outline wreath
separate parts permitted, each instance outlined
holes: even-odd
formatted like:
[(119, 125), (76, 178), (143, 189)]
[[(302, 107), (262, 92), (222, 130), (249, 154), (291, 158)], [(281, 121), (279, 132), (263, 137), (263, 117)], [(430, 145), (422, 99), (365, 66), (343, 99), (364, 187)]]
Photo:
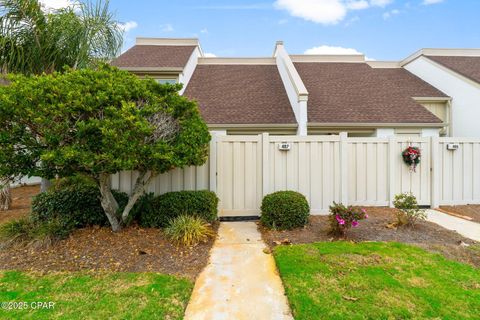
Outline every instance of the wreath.
[(421, 155), (421, 151), (418, 147), (414, 147), (410, 146), (402, 152), (402, 156), (405, 163), (410, 166), (410, 170), (413, 172), (416, 172), (416, 168), (417, 166), (420, 162)]

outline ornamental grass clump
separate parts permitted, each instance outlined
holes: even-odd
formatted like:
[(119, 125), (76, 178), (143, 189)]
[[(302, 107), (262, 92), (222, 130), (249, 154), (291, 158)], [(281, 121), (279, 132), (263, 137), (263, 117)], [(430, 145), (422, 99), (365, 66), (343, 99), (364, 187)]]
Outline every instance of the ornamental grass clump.
[(174, 219), (171, 220), (169, 224), (164, 230), (166, 236), (170, 239), (178, 244), (182, 244), (186, 246), (194, 246), (201, 242), (205, 242), (214, 235), (211, 225), (201, 218), (197, 216), (183, 214)]
[(397, 226), (401, 226), (405, 225), (411, 227), (415, 226), (419, 220), (426, 220), (426, 214), (425, 210), (420, 209), (416, 197), (411, 193), (403, 193), (395, 195), (393, 203), (396, 209), (397, 222)]
[(357, 227), (360, 220), (368, 219), (368, 215), (366, 209), (357, 207), (349, 206), (347, 207), (340, 203), (338, 204), (334, 202), (332, 206), (330, 206), (330, 233), (339, 236), (345, 236), (348, 230), (352, 227)]

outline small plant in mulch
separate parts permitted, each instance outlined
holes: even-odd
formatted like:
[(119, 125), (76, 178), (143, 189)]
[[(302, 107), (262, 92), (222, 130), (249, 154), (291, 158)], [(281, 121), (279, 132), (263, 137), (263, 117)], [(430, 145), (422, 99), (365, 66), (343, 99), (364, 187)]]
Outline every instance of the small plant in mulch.
[(66, 224), (62, 221), (58, 219), (54, 219), (43, 221), (36, 221), (29, 217), (10, 221), (0, 226), (0, 237), (1, 247), (7, 247), (13, 245), (32, 245), (36, 247), (47, 247), (59, 240), (66, 238), (73, 229), (73, 225)]
[(413, 227), (419, 222), (417, 221), (426, 220), (426, 214), (425, 210), (420, 209), (416, 197), (411, 193), (403, 193), (395, 195), (393, 203), (396, 209), (397, 209), (396, 214), (397, 219), (396, 226), (406, 226)]
[(174, 219), (171, 220), (169, 224), (164, 230), (166, 236), (170, 239), (178, 244), (181, 244), (187, 246), (194, 246), (201, 242), (205, 242), (214, 235), (213, 231), (210, 224), (203, 219), (197, 216), (191, 215), (183, 214)]
[(345, 237), (348, 230), (352, 227), (357, 227), (360, 221), (368, 218), (368, 215), (366, 209), (352, 206), (346, 206), (340, 203), (338, 204), (334, 202), (332, 206), (330, 206), (330, 214), (329, 218), (330, 222), (330, 234)]

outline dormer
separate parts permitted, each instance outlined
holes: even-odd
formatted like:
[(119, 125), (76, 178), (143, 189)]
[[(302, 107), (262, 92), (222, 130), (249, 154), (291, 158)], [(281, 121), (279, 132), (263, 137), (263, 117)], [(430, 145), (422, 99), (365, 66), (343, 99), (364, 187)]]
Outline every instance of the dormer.
[(129, 71), (141, 77), (149, 76), (161, 83), (183, 83), (185, 88), (193, 73), (198, 62), (198, 57), (203, 57), (203, 53), (200, 46), (198, 39), (190, 38), (175, 39), (169, 38), (147, 38), (140, 37), (136, 39), (136, 44), (111, 62), (111, 64), (121, 69)]

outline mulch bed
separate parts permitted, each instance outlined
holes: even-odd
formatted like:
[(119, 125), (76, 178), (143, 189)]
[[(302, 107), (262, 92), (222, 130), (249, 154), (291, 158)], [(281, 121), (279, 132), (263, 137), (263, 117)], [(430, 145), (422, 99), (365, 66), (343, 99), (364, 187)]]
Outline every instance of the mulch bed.
[[(57, 242), (45, 247), (19, 245), (0, 248), (0, 270), (14, 269), (43, 272), (56, 271), (78, 271), (83, 270), (98, 271), (155, 272), (184, 276), (194, 280), (207, 263), (210, 249), (215, 239), (211, 239), (206, 243), (202, 243), (192, 248), (176, 245), (167, 240), (160, 229), (144, 229), (136, 226), (132, 226), (117, 233), (112, 232), (110, 228), (91, 227), (74, 231), (69, 238)], [(39, 185), (35, 186), (25, 186), (12, 189), (12, 208), (7, 211), (0, 211), (0, 224), (13, 219), (17, 219), (29, 215), (32, 197), (40, 192)], [(215, 231), (218, 226), (214, 225)]]
[(12, 205), (10, 210), (4, 211), (0, 211), (0, 224), (14, 219), (18, 219), (27, 215), (30, 211), (30, 205), (33, 197), (40, 192), (40, 185), (35, 185), (33, 186), (24, 186), (11, 189), (12, 197)]
[[(366, 208), (369, 216), (369, 218), (360, 222), (359, 226), (348, 231), (347, 240), (356, 241), (393, 241), (407, 243), (419, 246), (427, 250), (440, 253), (448, 258), (480, 267), (480, 249), (475, 241), (466, 238), (455, 232), (443, 228), (433, 223), (424, 221), (419, 222), (414, 228), (400, 227), (395, 229), (387, 228), (387, 225), (396, 221), (395, 209), (378, 207)], [(286, 231), (279, 231), (269, 230), (260, 225), (259, 226), (263, 238), (268, 245), (274, 246), (280, 242), (296, 244), (340, 240), (333, 237), (329, 234), (329, 222), (327, 216), (311, 216), (309, 224), (304, 228)], [(465, 244), (474, 246), (468, 247)]]
[(116, 233), (107, 228), (94, 227), (77, 230), (67, 239), (57, 242), (46, 248), (39, 248), (32, 246), (19, 246), (0, 249), (0, 269), (30, 270), (43, 272), (52, 271), (78, 271), (82, 270), (99, 271), (132, 272), (157, 272), (182, 276), (193, 279), (197, 276), (207, 263), (210, 249), (213, 243), (214, 239), (191, 248), (175, 245), (165, 238), (159, 229), (145, 229), (133, 226)]
[(472, 221), (479, 223), (480, 223), (480, 205), (461, 205), (457, 206), (441, 206), (440, 208), (445, 211), (454, 213), (455, 214), (466, 216), (472, 218), (471, 222)]

